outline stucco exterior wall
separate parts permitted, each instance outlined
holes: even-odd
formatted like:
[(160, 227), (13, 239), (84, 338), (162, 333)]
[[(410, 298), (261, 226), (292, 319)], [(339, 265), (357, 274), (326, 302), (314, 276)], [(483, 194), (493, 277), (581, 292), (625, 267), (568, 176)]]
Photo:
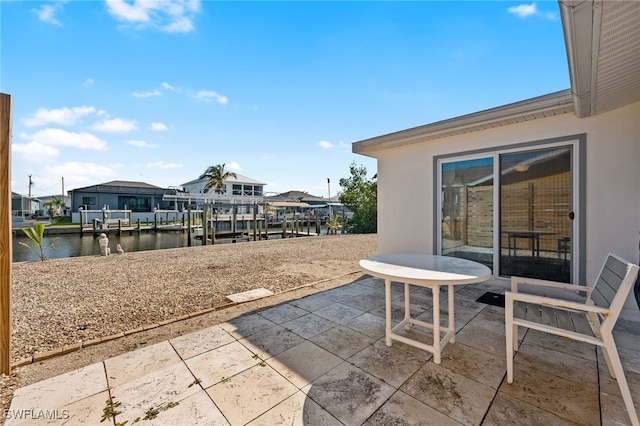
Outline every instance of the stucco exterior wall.
[(640, 231), (640, 102), (598, 116), (580, 119), (571, 113), (484, 131), (378, 151), (370, 154), (378, 159), (378, 248), (380, 253), (403, 252), (417, 252), (432, 253), (434, 245), (434, 207), (433, 157), (437, 156), (586, 133), (586, 243), (586, 270), (589, 283), (595, 278), (607, 253), (613, 252), (632, 261), (638, 262)]

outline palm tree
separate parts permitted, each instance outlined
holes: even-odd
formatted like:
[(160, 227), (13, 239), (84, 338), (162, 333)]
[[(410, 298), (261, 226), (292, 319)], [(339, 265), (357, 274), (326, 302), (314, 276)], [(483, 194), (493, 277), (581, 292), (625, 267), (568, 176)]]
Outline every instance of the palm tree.
[(55, 216), (59, 216), (60, 214), (61, 209), (65, 207), (65, 205), (63, 201), (55, 196), (54, 196), (50, 202), (44, 204), (44, 207), (48, 210), (49, 216), (53, 217)]
[(225, 164), (208, 167), (205, 171), (198, 179), (207, 179), (207, 183), (206, 183), (204, 188), (204, 192), (208, 192), (213, 187), (216, 194), (223, 194), (224, 180), (230, 178), (230, 177), (237, 178), (236, 174), (232, 172), (225, 171)]
[[(44, 239), (45, 225), (41, 223), (37, 223), (30, 227), (21, 228), (22, 232), (29, 238), (34, 245), (39, 251), (40, 260), (44, 261), (46, 258), (46, 254), (45, 252), (47, 248), (55, 249), (54, 239), (50, 240), (46, 246), (44, 244)], [(19, 244), (32, 250), (34, 249), (30, 245), (24, 242), (19, 242)]]

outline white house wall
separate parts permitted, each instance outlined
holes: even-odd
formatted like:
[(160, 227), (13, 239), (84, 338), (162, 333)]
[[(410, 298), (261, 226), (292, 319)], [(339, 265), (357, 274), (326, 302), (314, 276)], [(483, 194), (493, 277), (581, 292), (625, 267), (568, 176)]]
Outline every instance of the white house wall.
[(378, 158), (378, 249), (380, 253), (403, 252), (417, 252), (432, 253), (434, 245), (433, 157), (437, 156), (586, 133), (586, 260), (587, 279), (592, 282), (599, 272), (603, 260), (608, 252), (613, 252), (632, 261), (638, 261), (640, 230), (640, 102), (598, 116), (579, 119), (572, 113), (468, 134), (378, 151), (370, 154)]

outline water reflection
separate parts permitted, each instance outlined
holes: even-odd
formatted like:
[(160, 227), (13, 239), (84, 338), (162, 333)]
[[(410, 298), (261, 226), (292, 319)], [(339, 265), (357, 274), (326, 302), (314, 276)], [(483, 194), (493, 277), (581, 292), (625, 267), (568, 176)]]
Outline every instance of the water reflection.
[[(114, 234), (109, 235), (109, 245), (112, 255), (116, 254), (116, 245), (120, 244), (125, 252), (129, 252), (173, 248), (188, 247), (187, 233), (177, 232), (164, 232), (160, 233), (145, 233), (119, 236)], [(54, 250), (47, 248), (44, 253), (47, 259), (65, 258), (70, 257), (100, 255), (98, 239), (88, 234), (81, 238), (79, 234), (62, 234), (64, 235), (45, 236), (42, 245), (46, 247), (52, 239), (56, 249)], [(13, 246), (13, 262), (39, 260), (39, 250), (35, 248), (31, 250), (18, 243), (23, 242), (33, 247), (33, 243), (26, 237), (17, 235), (12, 238)], [(191, 246), (201, 246), (201, 241), (191, 238)]]

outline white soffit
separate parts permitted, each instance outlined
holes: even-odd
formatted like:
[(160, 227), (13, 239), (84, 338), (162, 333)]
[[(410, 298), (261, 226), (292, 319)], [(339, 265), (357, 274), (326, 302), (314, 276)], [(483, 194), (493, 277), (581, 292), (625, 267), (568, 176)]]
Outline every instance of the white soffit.
[(571, 0), (559, 1), (562, 17), (572, 90), (577, 117), (585, 117), (598, 114), (640, 101), (640, 1), (599, 0), (595, 1)]
[(462, 116), (381, 136), (352, 143), (352, 152), (367, 155), (380, 150), (468, 133), (530, 121), (573, 112), (572, 92), (569, 89), (562, 91)]
[(615, 109), (635, 102), (640, 101), (640, 1), (606, 1), (602, 2), (599, 48), (596, 61), (595, 80), (595, 88), (592, 92), (593, 115)]

